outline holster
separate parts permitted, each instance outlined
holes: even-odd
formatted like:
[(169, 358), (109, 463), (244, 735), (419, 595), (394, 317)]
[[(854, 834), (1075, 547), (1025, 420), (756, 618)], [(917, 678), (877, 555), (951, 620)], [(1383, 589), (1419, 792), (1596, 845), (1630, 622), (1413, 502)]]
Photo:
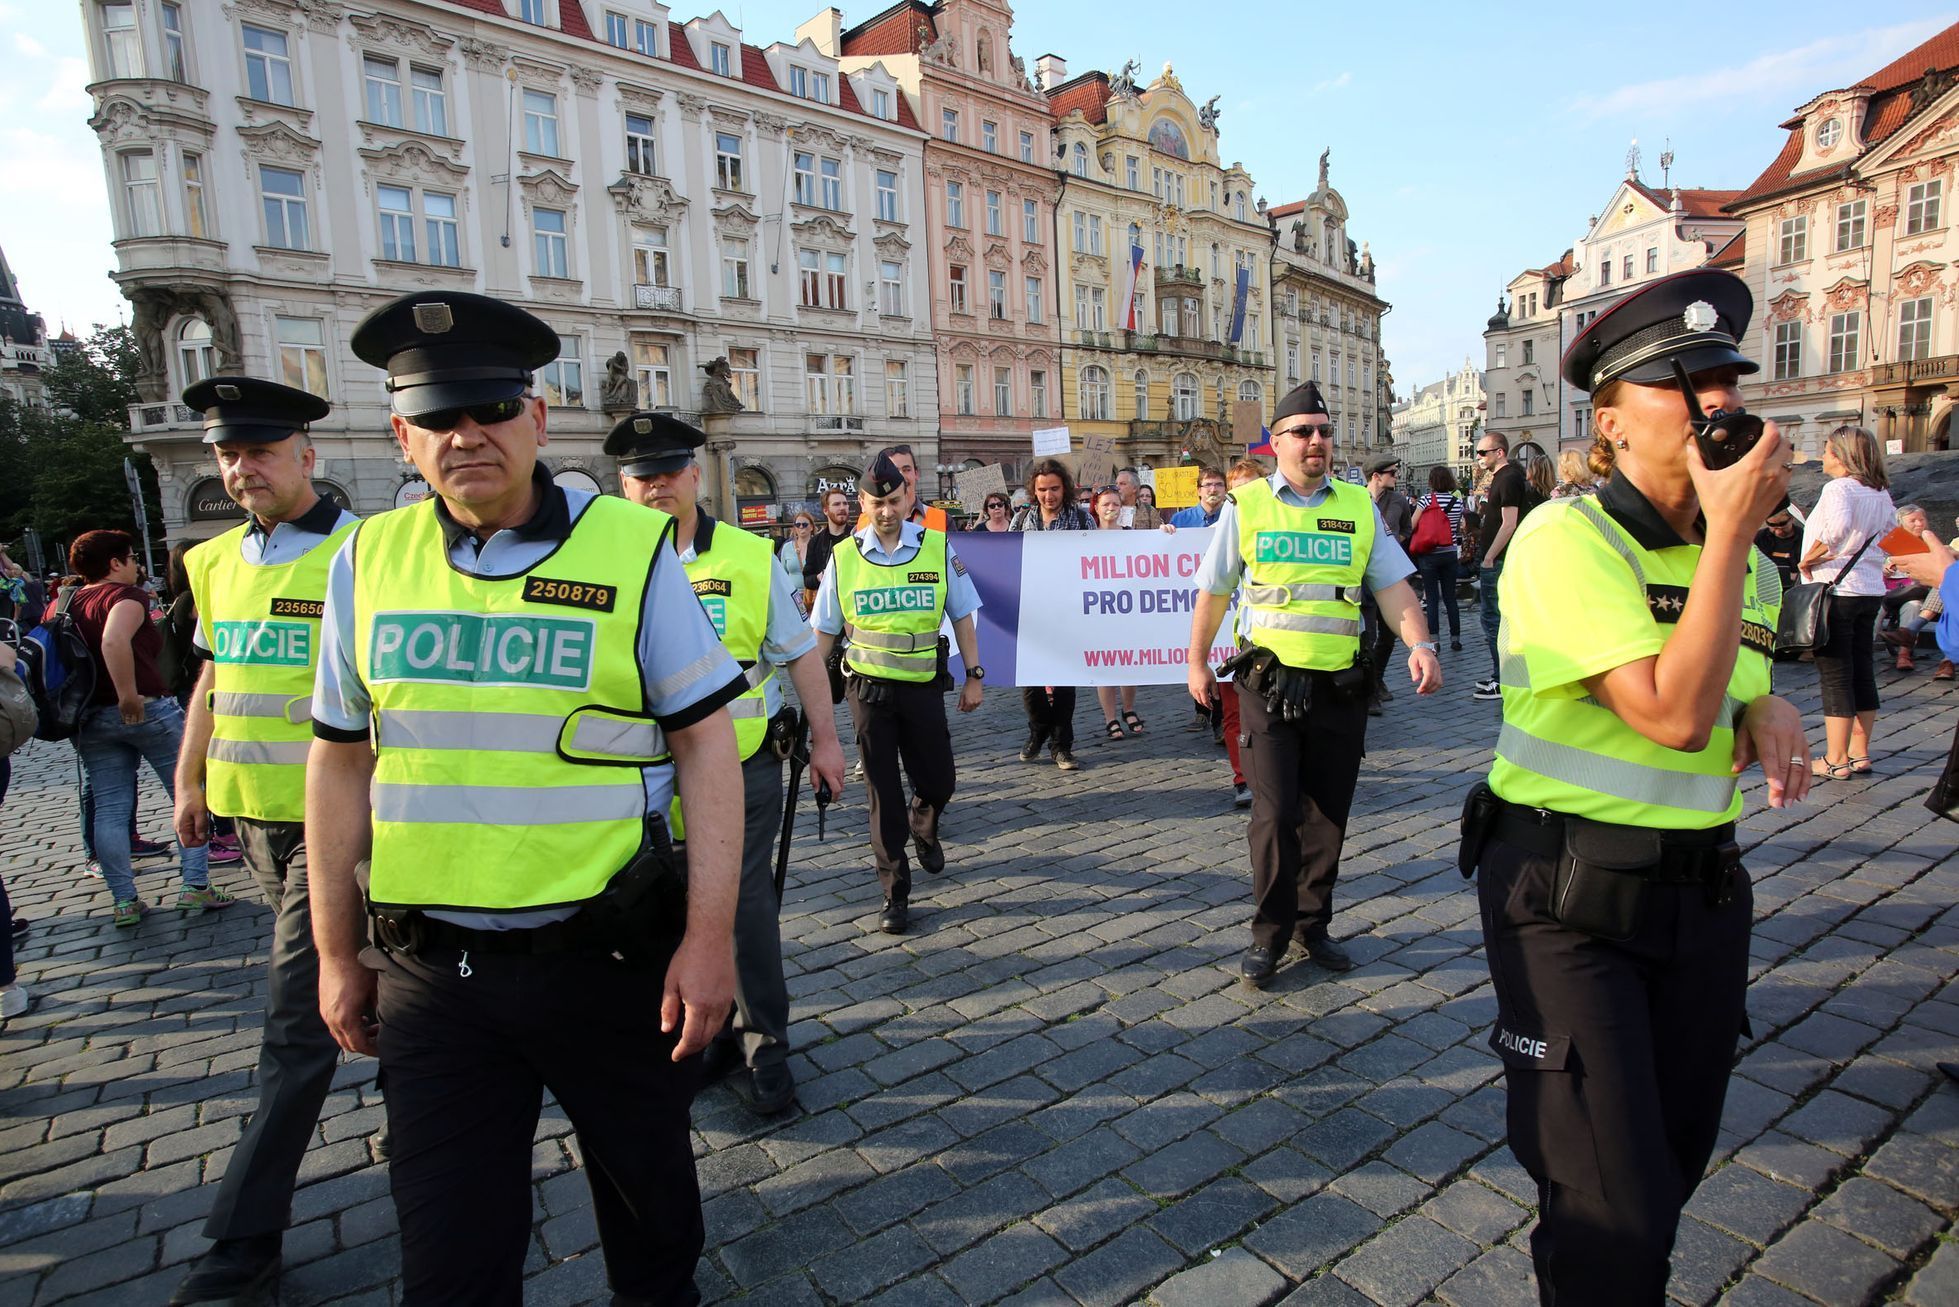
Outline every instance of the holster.
[(686, 931), (688, 879), (685, 864), (675, 853), (663, 818), (649, 813), (641, 850), (608, 883), (604, 891), (587, 902), (572, 922), (581, 922), (598, 951), (616, 954), (628, 963), (666, 954)]
[(797, 711), (785, 705), (768, 723), (765, 744), (779, 760), (788, 760), (794, 754), (797, 732)]
[(1479, 865), (1483, 850), (1493, 831), (1503, 805), (1486, 782), (1478, 782), (1465, 797), (1460, 820), (1460, 839), (1457, 862), (1459, 872), (1466, 878), (1472, 877)]
[(887, 705), (892, 699), (892, 688), (890, 684), (878, 678), (853, 675), (851, 678), (853, 690), (859, 703), (868, 708), (875, 708)]
[(1656, 877), (1663, 860), (1663, 835), (1657, 830), (1602, 824), (1567, 815), (1564, 819), (1562, 846), (1557, 856), (1550, 909), (1555, 920), (1572, 929), (1608, 941), (1622, 942), (1633, 938), (1643, 922), (1648, 881)]
[(936, 657), (936, 676), (933, 683), (935, 688), (943, 693), (957, 688), (949, 670), (950, 650), (950, 641), (946, 636), (940, 635), (937, 640)]
[(1330, 683), (1335, 692), (1350, 701), (1364, 700), (1372, 694), (1375, 682), (1373, 662), (1364, 644), (1357, 654), (1356, 660), (1350, 667), (1330, 673)]
[(825, 668), (829, 679), (833, 705), (843, 703), (846, 693), (846, 682), (843, 664), (845, 645), (840, 637), (832, 645), (830, 652), (825, 660)]

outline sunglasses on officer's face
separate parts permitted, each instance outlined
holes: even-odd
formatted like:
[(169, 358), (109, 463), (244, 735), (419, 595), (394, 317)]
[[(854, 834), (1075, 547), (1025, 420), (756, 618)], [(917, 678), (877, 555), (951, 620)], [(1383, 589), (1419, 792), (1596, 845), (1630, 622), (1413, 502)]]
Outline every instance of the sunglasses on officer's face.
[(518, 397), (493, 402), (442, 409), (416, 417), (407, 419), (414, 425), (430, 431), (441, 432), (454, 431), (466, 414), (478, 427), (488, 427), (512, 420), (524, 411), (528, 403), (526, 398)]

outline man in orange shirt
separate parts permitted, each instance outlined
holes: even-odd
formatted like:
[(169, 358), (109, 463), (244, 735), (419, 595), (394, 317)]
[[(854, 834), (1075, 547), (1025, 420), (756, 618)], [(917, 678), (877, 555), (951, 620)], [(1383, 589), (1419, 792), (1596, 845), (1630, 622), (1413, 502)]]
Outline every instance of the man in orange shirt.
[[(917, 493), (918, 469), (910, 446), (901, 444), (884, 448), (875, 458), (888, 457), (902, 472), (906, 485), (907, 500), (905, 521), (915, 523), (927, 529), (945, 532), (949, 529), (947, 515), (943, 509), (922, 504)], [(861, 530), (870, 523), (868, 515), (860, 513), (855, 529)]]

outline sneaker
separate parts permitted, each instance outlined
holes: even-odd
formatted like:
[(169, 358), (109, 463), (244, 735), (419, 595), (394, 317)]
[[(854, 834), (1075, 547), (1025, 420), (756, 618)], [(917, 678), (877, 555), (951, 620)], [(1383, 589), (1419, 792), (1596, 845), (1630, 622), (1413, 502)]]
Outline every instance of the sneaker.
[(172, 852), (171, 846), (139, 838), (132, 838), (130, 845), (130, 855), (133, 860), (148, 859), (165, 856)]
[(213, 886), (200, 888), (187, 888), (180, 893), (175, 905), (179, 910), (194, 913), (201, 913), (208, 910), (217, 910), (231, 906), (237, 901), (223, 890)]
[(242, 851), (234, 837), (217, 837), (210, 840), (207, 846), (207, 864), (215, 866), (232, 865), (241, 862), (243, 858)]
[(24, 984), (15, 983), (0, 989), (0, 1019), (9, 1019), (23, 1015), (30, 1010), (34, 1002), (34, 997)]
[(1487, 679), (1476, 682), (1472, 698), (1481, 701), (1501, 700), (1502, 696), (1500, 685), (1495, 679)]
[(1234, 784), (1234, 808), (1249, 808), (1254, 800), (1248, 784), (1240, 782)]
[(1070, 750), (1061, 748), (1055, 748), (1052, 754), (1054, 763), (1059, 770), (1066, 771), (1074, 771), (1079, 769), (1079, 765), (1074, 759)]
[(114, 907), (113, 924), (119, 928), (128, 928), (137, 926), (149, 908), (139, 898), (117, 902)]
[(84, 865), (84, 873), (88, 876), (98, 880), (104, 879), (104, 874), (98, 860), (89, 858)]
[(1461, 651), (1464, 647), (1460, 639), (1452, 638), (1450, 642), (1450, 647), (1452, 651)]

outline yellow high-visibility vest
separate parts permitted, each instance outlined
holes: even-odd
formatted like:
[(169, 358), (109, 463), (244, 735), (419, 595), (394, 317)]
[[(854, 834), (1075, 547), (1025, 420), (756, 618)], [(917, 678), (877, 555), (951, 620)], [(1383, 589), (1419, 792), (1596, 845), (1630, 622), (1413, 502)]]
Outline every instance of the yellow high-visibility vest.
[(1280, 502), (1268, 480), (1260, 479), (1232, 490), (1244, 570), (1240, 601), (1247, 614), (1249, 642), (1272, 650), (1286, 666), (1316, 670), (1342, 670), (1357, 661), (1361, 628), (1361, 588), (1375, 536), (1375, 507), (1365, 489), (1337, 480), (1328, 480), (1329, 496), (1315, 508), (1296, 508)]

